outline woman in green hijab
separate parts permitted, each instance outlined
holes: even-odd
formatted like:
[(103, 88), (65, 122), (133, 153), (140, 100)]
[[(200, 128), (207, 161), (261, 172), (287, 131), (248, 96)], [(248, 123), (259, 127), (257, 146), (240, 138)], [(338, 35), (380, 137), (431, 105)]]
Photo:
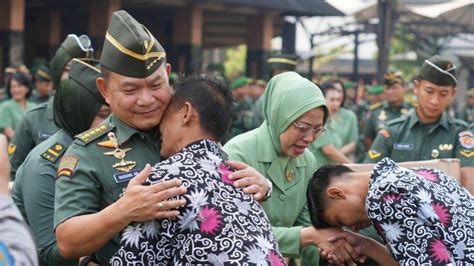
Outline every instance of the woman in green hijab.
[(318, 230), (311, 226), (306, 199), (306, 192), (309, 179), (316, 169), (316, 163), (313, 155), (307, 149), (325, 130), (324, 125), (328, 116), (328, 111), (324, 97), (318, 87), (308, 80), (293, 72), (285, 72), (274, 77), (270, 80), (264, 94), (263, 113), (265, 120), (259, 128), (237, 136), (229, 141), (224, 147), (230, 159), (244, 162), (253, 167), (269, 179), (273, 185), (273, 194), (263, 204), (264, 209), (273, 227), (273, 232), (278, 241), (280, 252), (287, 257), (301, 257), (312, 265), (319, 265), (319, 254), (315, 245), (324, 242), (337, 231), (333, 229)]

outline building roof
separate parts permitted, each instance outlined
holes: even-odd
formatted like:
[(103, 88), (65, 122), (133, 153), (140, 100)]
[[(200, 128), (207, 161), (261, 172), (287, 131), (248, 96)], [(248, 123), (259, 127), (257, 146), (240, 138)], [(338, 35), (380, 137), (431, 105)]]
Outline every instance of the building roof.
[(344, 16), (345, 14), (331, 5), (325, 1), (321, 0), (222, 0), (224, 3), (233, 4), (255, 6), (255, 7), (275, 9), (282, 11), (282, 15), (303, 16)]

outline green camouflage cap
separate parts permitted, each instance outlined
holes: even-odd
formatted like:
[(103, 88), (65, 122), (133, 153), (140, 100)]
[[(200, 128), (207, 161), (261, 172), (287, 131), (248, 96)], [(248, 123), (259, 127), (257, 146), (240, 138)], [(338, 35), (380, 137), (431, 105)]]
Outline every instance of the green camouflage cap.
[(48, 67), (44, 65), (40, 65), (37, 69), (35, 73), (35, 79), (41, 81), (49, 81), (53, 80), (51, 78), (50, 72)]
[(156, 71), (166, 59), (166, 53), (161, 45), (149, 31), (148, 29), (134, 19), (130, 14), (123, 10), (121, 10), (113, 13), (106, 35), (100, 61), (102, 66), (111, 71), (127, 77), (139, 78), (143, 78), (147, 77)]
[(233, 90), (237, 89), (246, 85), (250, 83), (250, 81), (252, 80), (245, 76), (241, 76), (233, 81), (230, 85), (230, 89)]
[(278, 53), (280, 54), (275, 54), (270, 56), (267, 61), (268, 64), (271, 71), (272, 70), (277, 69), (289, 71), (293, 71), (296, 67), (298, 58), (296, 55), (292, 54)]
[(58, 49), (53, 57), (50, 62), (50, 74), (55, 88), (58, 86), (61, 79), (62, 73), (64, 68), (69, 61), (73, 58), (91, 58), (93, 55), (93, 49), (91, 45), (91, 41), (87, 35), (78, 36), (74, 34), (69, 34)]
[(367, 88), (367, 91), (369, 95), (376, 95), (380, 94), (384, 92), (384, 86), (380, 85), (375, 85), (377, 86), (371, 86)]
[(406, 84), (405, 83), (404, 80), (400, 71), (388, 71), (384, 76), (384, 84), (388, 86), (395, 85), (393, 84), (399, 83), (402, 85)]
[(426, 80), (434, 84), (441, 86), (452, 86), (456, 87), (457, 83), (456, 74), (456, 66), (450, 61), (437, 55), (435, 55), (429, 59), (425, 60), (420, 70), (419, 77), (420, 80)]

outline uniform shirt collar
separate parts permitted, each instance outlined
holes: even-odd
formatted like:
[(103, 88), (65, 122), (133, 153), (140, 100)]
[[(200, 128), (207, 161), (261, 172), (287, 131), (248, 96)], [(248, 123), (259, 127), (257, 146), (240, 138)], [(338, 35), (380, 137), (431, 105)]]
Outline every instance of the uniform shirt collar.
[(54, 113), (53, 108), (54, 96), (51, 96), (47, 103), (46, 107), (46, 111), (47, 119), (52, 121), (53, 119), (54, 121)]
[[(109, 121), (115, 126), (116, 130), (116, 135), (118, 142), (119, 146), (126, 142), (129, 138), (136, 134), (140, 135), (143, 138), (149, 138), (146, 133), (136, 129), (130, 126), (117, 117), (113, 114), (109, 117)], [(158, 142), (159, 140), (159, 136), (158, 129), (156, 129), (157, 133), (153, 140), (152, 138), (150, 142)]]
[[(448, 131), (449, 131), (449, 129), (448, 118), (445, 112), (443, 111), (441, 116), (439, 120), (436, 122), (435, 122), (433, 127), (431, 131), (438, 127), (439, 126), (441, 126)], [(409, 117), (410, 121), (409, 124), (409, 128), (411, 128), (415, 126), (417, 124), (421, 124), (421, 122), (420, 122), (415, 108), (411, 113)]]

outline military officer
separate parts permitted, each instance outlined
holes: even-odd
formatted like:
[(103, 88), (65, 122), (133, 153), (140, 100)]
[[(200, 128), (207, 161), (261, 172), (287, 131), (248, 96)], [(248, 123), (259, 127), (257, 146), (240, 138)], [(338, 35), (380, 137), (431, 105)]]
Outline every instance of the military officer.
[[(144, 167), (148, 163), (160, 162), (160, 142), (158, 125), (171, 97), (171, 91), (168, 84), (171, 67), (166, 61), (166, 54), (161, 45), (145, 27), (139, 23), (125, 11), (121, 10), (113, 13), (106, 35), (100, 61), (103, 76), (96, 80), (97, 86), (112, 110), (112, 115), (99, 126), (78, 135), (62, 158), (58, 170), (56, 185), (54, 225), (56, 237), (60, 253), (67, 258), (76, 258), (94, 253), (93, 259), (102, 264), (108, 264), (110, 257), (117, 251), (119, 243), (118, 233), (133, 221), (146, 221), (154, 219), (176, 217), (179, 213), (174, 209), (184, 204), (185, 200), (175, 197), (187, 192), (179, 180), (171, 180), (148, 186), (141, 185), (148, 176), (151, 167)], [(265, 178), (253, 169), (234, 162), (231, 167), (242, 169), (229, 177), (237, 180), (233, 183), (238, 187), (243, 187), (244, 192), (253, 194), (260, 201), (269, 189)]]
[(249, 96), (251, 79), (247, 77), (243, 76), (238, 78), (231, 83), (230, 88), (236, 101), (235, 104), (234, 115), (232, 121), (231, 128), (227, 138), (228, 140), (240, 134), (244, 133), (253, 129), (259, 126), (255, 113), (255, 106), (252, 100)]
[[(53, 102), (54, 95), (45, 103), (39, 105), (25, 113), (15, 132), (15, 136), (9, 146), (9, 152), (11, 164), (11, 176), (14, 180), (16, 171), (31, 150), (37, 145), (47, 139), (60, 129), (54, 124)], [(67, 78), (67, 73), (69, 70), (68, 62), (73, 58), (83, 58), (92, 56), (93, 49), (90, 46), (90, 39), (85, 35), (77, 36), (73, 34), (69, 34), (58, 49), (50, 62), (50, 73), (54, 86), (58, 85), (61, 79)]]
[(49, 68), (46, 66), (42, 65), (40, 66), (39, 66), (35, 73), (34, 78), (35, 89), (32, 94), (30, 98), (30, 100), (38, 104), (40, 104), (48, 101), (52, 94), (53, 90), (51, 77), (49, 72)]
[(404, 102), (404, 96), (406, 92), (405, 82), (404, 81), (401, 72), (390, 71), (384, 75), (384, 81), (385, 85), (384, 88), (385, 100), (383, 101), (372, 109), (368, 122), (365, 128), (364, 137), (364, 142), (367, 148), (370, 148), (377, 133), (380, 129), (385, 128), (386, 123), (391, 120), (407, 114), (411, 108), (410, 105)]
[(401, 117), (391, 121), (387, 124), (387, 128), (380, 131), (368, 152), (365, 162), (374, 163), (385, 157), (389, 157), (398, 162), (424, 160), (444, 158), (459, 158), (461, 162), (461, 182), (472, 194), (474, 190), (474, 156), (472, 131), (467, 130), (467, 124), (460, 120), (451, 119), (443, 110), (451, 103), (455, 95), (457, 82), (454, 64), (448, 60), (435, 55), (423, 63), (418, 78), (415, 82), (414, 92), (418, 99), (418, 106), (406, 117)]
[(467, 100), (466, 99), (466, 104), (459, 118), (463, 120), (469, 124), (473, 124), (474, 122), (474, 88), (470, 88), (467, 92), (466, 94)]
[(69, 145), (72, 143), (74, 136), (97, 125), (110, 114), (110, 109), (96, 87), (95, 80), (100, 74), (95, 61), (81, 61), (73, 58), (69, 80), (61, 82), (54, 99), (55, 122), (62, 128), (47, 140), (41, 143), (32, 150), (18, 170), (12, 191), (12, 197), (30, 228), (37, 245), (41, 265), (78, 265), (78, 259), (67, 260), (60, 254), (56, 242), (53, 225), (55, 188), (56, 174), (60, 159)]

